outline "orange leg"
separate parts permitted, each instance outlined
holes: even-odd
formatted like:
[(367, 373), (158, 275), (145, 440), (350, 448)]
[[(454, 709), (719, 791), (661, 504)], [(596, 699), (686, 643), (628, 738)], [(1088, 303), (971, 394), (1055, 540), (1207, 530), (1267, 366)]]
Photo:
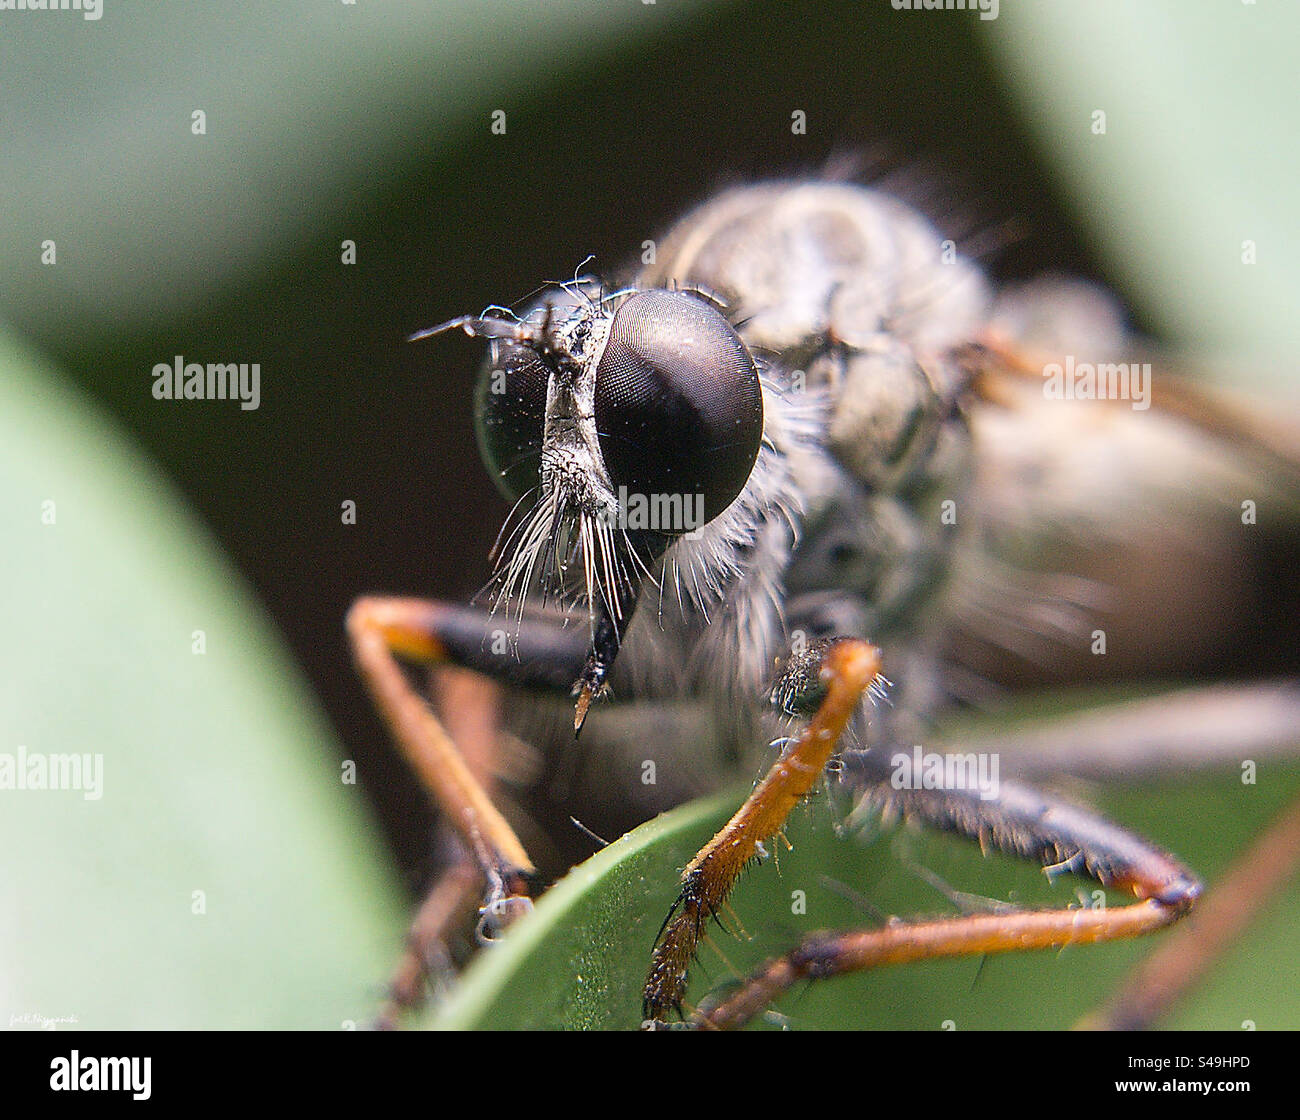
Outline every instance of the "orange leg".
[(403, 1014), (421, 1006), (425, 997), (426, 981), (432, 971), (440, 967), (450, 969), (450, 963), (445, 951), (445, 942), (450, 931), (467, 919), (482, 895), (484, 876), (472, 858), (463, 856), (439, 878), (422, 903), (408, 933), (406, 950), (390, 982), (388, 999), (376, 1018), (375, 1028), (381, 1030), (396, 1029)]
[[(451, 852), (449, 864), (429, 890), (409, 929), (405, 951), (389, 984), (389, 998), (375, 1019), (376, 1030), (398, 1029), (402, 1016), (423, 1004), (430, 975), (451, 973), (452, 965), (447, 943), (453, 932), (464, 928), (483, 897), (487, 881), (476, 860), (444, 823), (439, 846)], [(440, 667), (431, 673), (435, 707), (445, 721), (452, 740), (460, 747), (471, 772), (491, 796), (496, 768), (498, 689), (483, 675), (465, 669)]]
[[(517, 620), (508, 642), (502, 643), (501, 621), (474, 607), (416, 599), (369, 597), (358, 600), (348, 614), (347, 629), (356, 662), (383, 720), (456, 839), (457, 856), (427, 896), (410, 928), (407, 949), (391, 982), (389, 999), (377, 1020), (379, 1028), (396, 1026), (401, 1013), (423, 1000), (425, 979), (441, 954), (446, 936), (471, 910), (476, 895), (481, 902), (478, 937), (488, 941), (530, 907), (529, 896), (537, 878), (532, 863), (516, 834), (492, 802), (492, 780), (497, 752), (496, 724), (497, 692), (495, 681), (558, 694), (568, 693), (588, 655), (586, 638), (575, 628), (566, 629), (547, 619)], [(435, 667), (434, 690), (451, 732), (409, 683), (397, 659)]]
[[(718, 1029), (743, 1026), (795, 983), (909, 961), (1049, 948), (1136, 937), (1174, 923), (1191, 909), (1201, 890), (1198, 880), (1171, 856), (1100, 817), (1018, 783), (1003, 782), (992, 797), (987, 790), (894, 788), (888, 758), (880, 749), (845, 755), (847, 777), (866, 790), (864, 799), (896, 815), (976, 840), (984, 847), (1038, 860), (1047, 868), (1070, 866), (1104, 885), (1129, 892), (1139, 901), (1114, 908), (1010, 911), (925, 921), (892, 922), (880, 929), (811, 935), (791, 952), (764, 965), (727, 998), (703, 1005), (690, 1020), (692, 1026)], [(739, 811), (684, 870), (681, 893), (662, 929), (643, 996), (645, 1018), (659, 1020), (680, 1007), (691, 962), (706, 920), (715, 915), (760, 841), (777, 832), (796, 803), (810, 791), (879, 669), (879, 652), (864, 642), (844, 638), (818, 643), (800, 664), (792, 664), (774, 693), (787, 712), (812, 713), (809, 723)]]
[(681, 892), (661, 931), (643, 993), (643, 1012), (646, 1019), (659, 1020), (680, 1007), (688, 974), (705, 922), (716, 914), (747, 864), (756, 857), (759, 844), (779, 831), (792, 809), (808, 794), (825, 769), (842, 732), (880, 670), (879, 650), (860, 640), (841, 639), (829, 645), (822, 664), (819, 683), (826, 693), (814, 717), (789, 749), (778, 760), (734, 817), (700, 852), (683, 872)]
[(429, 665), (450, 660), (441, 630), (458, 610), (425, 600), (390, 598), (364, 598), (357, 601), (348, 613), (347, 626), (355, 660), (379, 711), (411, 766), (469, 852), (475, 853), (489, 880), (499, 883), (506, 895), (525, 895), (535, 871), (526, 851), (436, 716), (408, 682), (394, 654)]
[(885, 965), (949, 957), (1054, 948), (1135, 937), (1165, 927), (1180, 918), (1186, 909), (1149, 899), (1118, 908), (1014, 912), (920, 922), (901, 922), (877, 930), (816, 934), (806, 938), (794, 951), (767, 963), (724, 1001), (703, 1005), (692, 1019), (692, 1026), (711, 1029), (734, 1029), (745, 1025), (800, 980), (822, 979)]
[[(693, 1026), (717, 1029), (742, 1027), (783, 992), (802, 980), (821, 979), (884, 965), (939, 958), (1044, 949), (1131, 938), (1158, 930), (1182, 918), (1192, 907), (1202, 890), (1199, 882), (1171, 856), (1096, 815), (1017, 783), (1003, 782), (996, 796), (986, 801), (978, 792), (954, 790), (897, 790), (879, 781), (881, 761), (873, 758), (867, 770), (878, 784), (866, 796), (903, 817), (978, 840), (984, 847), (1038, 860), (1046, 867), (1069, 865), (1104, 885), (1127, 891), (1139, 901), (1109, 908), (1010, 911), (924, 921), (897, 921), (875, 930), (812, 934), (791, 952), (767, 963), (725, 999), (704, 1004), (692, 1019)], [(849, 761), (861, 765), (863, 755)]]

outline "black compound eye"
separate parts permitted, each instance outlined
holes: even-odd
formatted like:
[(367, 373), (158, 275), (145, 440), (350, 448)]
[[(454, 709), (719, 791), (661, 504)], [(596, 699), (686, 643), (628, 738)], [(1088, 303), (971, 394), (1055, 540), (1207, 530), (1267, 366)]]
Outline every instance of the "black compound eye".
[[(650, 501), (681, 496), (689, 509), (692, 498), (702, 501), (704, 523), (721, 513), (743, 489), (757, 457), (763, 430), (762, 398), (756, 366), (746, 346), (725, 318), (696, 296), (662, 290), (646, 290), (629, 297), (616, 311), (596, 373), (595, 413), (602, 454), (613, 485)], [(669, 533), (699, 526), (654, 526)]]
[(510, 501), (515, 501), (538, 484), (545, 418), (549, 370), (533, 350), (513, 342), (499, 341), (494, 344), (494, 357), (481, 372), (475, 394), (475, 425), (480, 454), (487, 469), (501, 491)]

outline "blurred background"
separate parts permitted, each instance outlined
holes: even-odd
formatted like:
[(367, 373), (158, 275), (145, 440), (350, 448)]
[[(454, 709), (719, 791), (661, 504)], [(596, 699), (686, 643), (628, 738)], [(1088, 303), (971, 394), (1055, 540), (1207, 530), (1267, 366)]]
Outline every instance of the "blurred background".
[[(107, 774), (139, 777), (88, 815), (24, 801), (8, 851), (43, 849), (78, 874), (14, 863), (11, 952), (20, 972), (33, 944), (74, 956), (97, 920), (124, 959), (141, 956), (140, 917), (156, 905), (158, 948), (147, 983), (134, 970), (102, 993), (104, 1024), (275, 1025), (361, 1017), (397, 941), (406, 902), (426, 876), (431, 814), (377, 722), (352, 669), (341, 624), (350, 601), (367, 591), (465, 599), (482, 585), (505, 507), (477, 461), (469, 401), (480, 348), (459, 336), (409, 345), (410, 332), (491, 303), (513, 303), (594, 255), (593, 270), (614, 276), (688, 207), (737, 181), (847, 169), (900, 191), (981, 252), (1002, 281), (1056, 269), (1101, 280), (1123, 297), (1139, 328), (1260, 390), (1287, 391), (1295, 354), (1296, 242), (1295, 12), (1273, 4), (1003, 2), (995, 21), (967, 12), (897, 12), (887, 0), (796, 0), (788, 3), (568, 0), (563, 4), (279, 1), (220, 5), (105, 0), (97, 21), (76, 12), (0, 12), (0, 72), (10, 93), (0, 117), (0, 370), (8, 564), (4, 749), (103, 749)], [(199, 864), (240, 866), (222, 845), (233, 838), (246, 862), (225, 890), (253, 931), (275, 925), (305, 959), (270, 1007), (248, 1001), (258, 976), (209, 985), (182, 1011), (166, 989), (167, 928), (187, 939)], [(261, 405), (154, 400), (152, 368), (174, 359), (260, 364)], [(48, 966), (15, 983), (10, 1003), (88, 1000), (85, 977)], [(129, 834), (141, 815), (208, 830), (208, 842), (156, 875), (149, 862), (175, 833)], [(41, 502), (62, 495), (58, 525), (40, 524)], [(1241, 266), (1241, 242), (1258, 242), (1258, 264)], [(339, 989), (323, 996), (310, 978), (336, 974)], [(357, 785), (338, 781), (342, 761), (356, 761)], [(807, 134), (791, 134), (792, 111), (807, 113)], [(193, 633), (211, 644), (196, 672)]]

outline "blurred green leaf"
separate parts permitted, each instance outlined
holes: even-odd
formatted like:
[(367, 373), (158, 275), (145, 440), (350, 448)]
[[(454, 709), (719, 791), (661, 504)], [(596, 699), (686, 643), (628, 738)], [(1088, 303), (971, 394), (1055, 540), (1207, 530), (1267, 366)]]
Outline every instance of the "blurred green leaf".
[[(499, 945), (481, 956), (428, 1025), (442, 1029), (630, 1029), (638, 1025), (640, 994), (656, 933), (676, 893), (681, 868), (742, 801), (748, 787), (668, 813), (629, 834), (569, 873)], [(842, 817), (821, 797), (794, 811), (787, 833), (791, 848), (776, 840), (772, 859), (745, 875), (731, 899), (735, 915), (723, 915), (730, 932), (712, 929), (692, 976), (689, 1003), (795, 945), (801, 936), (818, 930), (859, 928), (877, 923), (871, 908), (904, 917), (957, 913), (941, 887), (1035, 907), (1076, 905), (1096, 884), (1067, 876), (1049, 884), (1035, 865), (981, 852), (976, 844), (933, 832), (903, 828), (856, 840), (836, 833)], [(1065, 1029), (1099, 1004), (1118, 986), (1129, 967), (1157, 944), (1159, 935), (1143, 941), (893, 967), (798, 988), (783, 998), (765, 1024), (807, 1029), (938, 1029), (950, 1019), (958, 1029)], [(1236, 771), (1200, 775), (1181, 781), (1074, 789), (1112, 818), (1173, 849), (1211, 882), (1300, 788), (1300, 766), (1265, 767), (1259, 786), (1243, 786)], [(1248, 1019), (1263, 1029), (1300, 1027), (1300, 992), (1276, 982), (1280, 970), (1290, 970), (1300, 906), (1300, 885), (1293, 884), (1165, 1025), (1235, 1031)], [(795, 913), (795, 891), (803, 891), (807, 913)]]
[[(1133, 301), (1148, 311), (1168, 338), (1180, 347), (1252, 364), (1269, 385), (1294, 390), (1295, 334), (1291, 323), (1300, 293), (1294, 246), (1300, 234), (1295, 185), (1300, 177), (1300, 102), (1295, 95), (1294, 45), (1300, 32), (1300, 7), (1293, 4), (1187, 3), (1183, 0), (1099, 0), (1089, 4), (1003, 3), (997, 20), (979, 22), (1022, 105), (1025, 121), (1056, 168), (1062, 193)], [(1257, 264), (1242, 264), (1242, 241), (1257, 245)], [(1093, 112), (1105, 112), (1105, 134), (1093, 133)]]
[[(236, 575), (149, 464), (38, 361), (0, 333), (0, 522), (5, 526), (0, 658), (0, 754), (101, 756), (100, 791), (0, 789), (0, 984), (2, 1013), (15, 1025), (70, 1017), (86, 1028), (337, 1027), (370, 1018), (403, 926), (402, 903), (356, 785), (342, 784), (339, 748), (275, 637)], [(191, 652), (200, 630), (207, 652)]]
[[(0, 209), (0, 251), (12, 282), (0, 288), (0, 317), (39, 328), (76, 319), (85, 331), (136, 325), (192, 311), (338, 221), (354, 225), (382, 184), (397, 182), (415, 156), (411, 138), (446, 143), (468, 126), (487, 129), (491, 110), (509, 104), (579, 50), (587, 60), (629, 34), (651, 32), (692, 10), (694, 3), (653, 4), (571, 0), (563, 4), (523, 5), (506, 0), (390, 0), (352, 4), (293, 1), (245, 5), (236, 20), (218, 4), (116, 4), (109, 0), (100, 18), (8, 16), (0, 40), (0, 70), (11, 90), (50, 90), (0, 118), (0, 196), (23, 201)], [(54, 239), (66, 268), (41, 267), (40, 241)], [(191, 131), (196, 109), (206, 116), (204, 135)]]

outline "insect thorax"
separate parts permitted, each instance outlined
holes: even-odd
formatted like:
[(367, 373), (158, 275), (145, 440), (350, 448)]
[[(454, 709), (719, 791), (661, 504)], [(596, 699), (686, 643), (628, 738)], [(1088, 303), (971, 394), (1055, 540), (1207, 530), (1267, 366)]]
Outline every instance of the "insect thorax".
[[(793, 642), (831, 633), (868, 634), (899, 661), (917, 654), (943, 588), (960, 521), (955, 514), (969, 476), (969, 437), (956, 405), (963, 375), (951, 352), (973, 337), (988, 315), (989, 293), (980, 271), (957, 254), (925, 220), (893, 198), (841, 184), (794, 183), (731, 190), (686, 216), (658, 246), (657, 259), (636, 280), (641, 287), (699, 287), (717, 295), (764, 369), (767, 455), (734, 507), (742, 522), (706, 562), (743, 570), (729, 585), (727, 611), (702, 639), (708, 662), (752, 685)], [(924, 693), (926, 681), (909, 681)]]

